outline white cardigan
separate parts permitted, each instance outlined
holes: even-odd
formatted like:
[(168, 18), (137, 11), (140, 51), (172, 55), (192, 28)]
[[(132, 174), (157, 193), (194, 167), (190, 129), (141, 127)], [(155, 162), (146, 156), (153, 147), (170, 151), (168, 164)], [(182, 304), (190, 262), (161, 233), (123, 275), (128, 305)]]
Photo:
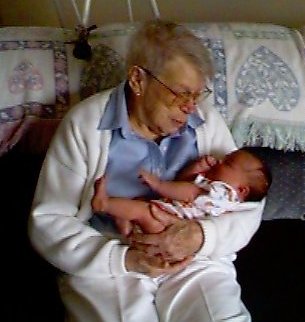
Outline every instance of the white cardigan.
[[(125, 253), (129, 246), (121, 244), (119, 240), (108, 238), (89, 226), (87, 222), (91, 215), (91, 207), (90, 202), (93, 195), (93, 185), (96, 179), (104, 173), (107, 162), (109, 145), (111, 140), (111, 131), (97, 129), (111, 90), (93, 96), (74, 107), (66, 116), (58, 128), (45, 159), (38, 182), (33, 203), (29, 226), (29, 232), (31, 240), (34, 246), (42, 256), (60, 270), (68, 274), (86, 277), (114, 276), (126, 273), (125, 264)], [(233, 254), (246, 245), (259, 226), (264, 203), (260, 202), (255, 210), (229, 214), (224, 216), (202, 220), (201, 224), (205, 234), (205, 242), (198, 255), (216, 259)], [(218, 112), (213, 108), (200, 107), (200, 113), (206, 122), (196, 130), (199, 150), (200, 154), (224, 155), (236, 148), (230, 133)]]

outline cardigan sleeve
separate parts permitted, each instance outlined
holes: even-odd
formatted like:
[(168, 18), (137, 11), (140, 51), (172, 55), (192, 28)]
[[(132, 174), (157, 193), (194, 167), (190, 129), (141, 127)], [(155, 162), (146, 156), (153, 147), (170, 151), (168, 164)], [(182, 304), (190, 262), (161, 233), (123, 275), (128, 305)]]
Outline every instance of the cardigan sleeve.
[[(208, 217), (200, 221), (204, 234), (204, 243), (198, 255), (213, 257), (218, 257), (227, 256), (235, 253), (248, 244), (251, 239), (258, 228), (260, 224), (265, 201), (265, 200), (258, 202), (256, 208), (249, 210), (231, 212), (217, 217)], [(236, 149), (232, 136), (228, 128), (220, 114), (213, 107), (209, 107), (202, 110), (201, 112), (206, 122), (197, 131), (197, 137), (200, 154), (209, 154), (221, 157), (230, 152)]]
[(89, 226), (87, 222), (91, 214), (90, 199), (92, 195), (93, 183), (97, 176), (103, 172), (103, 162), (100, 157), (107, 158), (107, 148), (101, 145), (105, 142), (105, 138), (97, 128), (96, 124), (99, 120), (102, 114), (101, 107), (106, 104), (98, 96), (75, 107), (64, 119), (58, 129), (44, 161), (38, 181), (30, 216), (29, 229), (29, 234), (33, 245), (42, 256), (61, 271), (72, 275), (92, 277), (115, 275), (126, 273), (124, 265), (125, 254), (127, 246), (122, 245), (118, 239), (109, 239)]

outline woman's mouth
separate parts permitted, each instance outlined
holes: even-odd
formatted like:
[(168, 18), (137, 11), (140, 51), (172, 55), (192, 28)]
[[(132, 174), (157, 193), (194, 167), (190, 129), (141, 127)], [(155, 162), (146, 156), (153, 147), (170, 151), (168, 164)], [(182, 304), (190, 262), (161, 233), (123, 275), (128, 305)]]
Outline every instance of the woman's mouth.
[(178, 120), (176, 119), (172, 119), (172, 121), (175, 126), (180, 128), (181, 127), (185, 124), (185, 121)]

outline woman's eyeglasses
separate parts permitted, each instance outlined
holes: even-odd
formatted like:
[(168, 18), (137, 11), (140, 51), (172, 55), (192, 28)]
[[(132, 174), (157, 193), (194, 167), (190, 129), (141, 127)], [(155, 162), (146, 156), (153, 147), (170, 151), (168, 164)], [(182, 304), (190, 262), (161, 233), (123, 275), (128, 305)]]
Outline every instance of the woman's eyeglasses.
[(144, 72), (155, 80), (161, 85), (175, 96), (175, 98), (172, 104), (176, 104), (180, 106), (189, 103), (191, 100), (194, 104), (198, 104), (201, 101), (207, 98), (212, 92), (213, 91), (206, 86), (203, 91), (196, 93), (187, 93), (189, 92), (178, 93), (172, 89), (157, 77), (149, 70), (143, 67), (139, 66)]

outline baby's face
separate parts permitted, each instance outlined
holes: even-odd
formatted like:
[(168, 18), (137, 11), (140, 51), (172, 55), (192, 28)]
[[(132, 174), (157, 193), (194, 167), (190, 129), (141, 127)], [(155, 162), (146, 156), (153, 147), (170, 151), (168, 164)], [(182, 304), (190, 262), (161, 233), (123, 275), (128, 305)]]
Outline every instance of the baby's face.
[(228, 155), (222, 160), (218, 160), (214, 166), (205, 173), (205, 176), (209, 179), (215, 181), (222, 181), (236, 188), (240, 185), (246, 182), (245, 169), (252, 168), (253, 164), (253, 160), (250, 160), (248, 154), (244, 153), (240, 151), (235, 151)]
[(225, 159), (217, 161), (217, 163), (205, 173), (205, 176), (209, 179), (213, 181), (222, 181), (234, 187), (235, 187), (236, 183), (240, 183), (240, 180), (242, 180), (242, 169), (229, 158), (225, 158)]

